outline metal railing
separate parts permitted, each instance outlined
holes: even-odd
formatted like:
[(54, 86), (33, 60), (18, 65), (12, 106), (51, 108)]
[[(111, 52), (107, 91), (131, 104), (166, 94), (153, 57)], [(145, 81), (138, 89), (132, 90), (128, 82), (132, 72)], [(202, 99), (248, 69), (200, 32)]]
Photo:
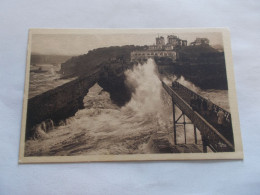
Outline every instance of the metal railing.
[(234, 151), (234, 147), (224, 136), (219, 133), (217, 129), (216, 129), (207, 121), (202, 117), (195, 111), (193, 110), (191, 106), (187, 103), (172, 89), (168, 86), (162, 81), (162, 84), (164, 88), (167, 92), (172, 98), (174, 102), (179, 108), (192, 122), (199, 130), (206, 143), (213, 151), (218, 152), (230, 152)]
[[(176, 81), (172, 83), (172, 87), (175, 88), (175, 87), (183, 90), (183, 91), (191, 96), (195, 97), (196, 99), (200, 99), (202, 101), (206, 101), (207, 103), (210, 101), (205, 98), (199, 95), (186, 87), (179, 83), (179, 82)], [(213, 112), (218, 113), (221, 109), (224, 113), (224, 114), (226, 122), (231, 123), (231, 116), (230, 112), (229, 112), (222, 108), (212, 102), (211, 101), (212, 107), (212, 111), (215, 111)]]

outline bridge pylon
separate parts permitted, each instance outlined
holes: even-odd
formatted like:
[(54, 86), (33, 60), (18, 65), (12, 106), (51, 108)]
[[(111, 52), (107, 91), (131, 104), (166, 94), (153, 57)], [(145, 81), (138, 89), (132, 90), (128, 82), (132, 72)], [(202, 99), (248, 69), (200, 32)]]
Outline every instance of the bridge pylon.
[[(187, 120), (187, 118), (190, 120), (185, 114), (184, 112), (180, 110), (182, 112), (180, 113), (176, 112), (177, 107), (172, 97), (172, 101), (173, 119), (173, 126), (174, 144), (177, 145), (178, 145), (177, 138), (177, 126), (182, 126), (183, 128), (184, 140), (184, 144), (187, 144), (187, 130), (186, 125), (188, 124), (193, 125), (194, 140), (194, 144), (197, 145), (198, 145), (198, 134), (197, 136), (198, 131), (197, 127), (191, 122)], [(201, 135), (202, 138), (203, 152), (207, 153), (207, 142), (205, 138)]]

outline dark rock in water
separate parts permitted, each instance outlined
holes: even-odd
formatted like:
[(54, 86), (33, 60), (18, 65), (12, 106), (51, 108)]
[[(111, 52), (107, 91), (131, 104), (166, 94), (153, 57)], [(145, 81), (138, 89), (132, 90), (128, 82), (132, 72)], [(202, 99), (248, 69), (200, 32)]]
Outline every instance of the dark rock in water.
[(113, 102), (119, 106), (123, 106), (124, 105), (129, 101), (130, 101), (132, 92), (128, 86), (125, 83), (126, 78), (124, 74), (124, 64), (117, 64), (113, 63), (108, 65), (110, 66), (106, 66), (101, 73), (100, 76), (98, 83), (104, 90), (110, 93), (110, 97)]
[(30, 72), (39, 73), (49, 72), (47, 70), (43, 70), (39, 69), (37, 70), (30, 70)]

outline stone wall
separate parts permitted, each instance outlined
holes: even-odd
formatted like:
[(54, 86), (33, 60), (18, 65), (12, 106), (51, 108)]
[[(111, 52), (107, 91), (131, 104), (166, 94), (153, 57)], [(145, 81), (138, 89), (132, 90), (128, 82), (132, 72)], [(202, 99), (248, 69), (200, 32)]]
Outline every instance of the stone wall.
[(100, 72), (96, 72), (90, 75), (78, 78), (63, 85), (36, 96), (28, 100), (27, 114), (26, 133), (26, 138), (31, 137), (34, 133), (34, 126), (46, 120), (51, 119), (56, 123), (69, 117), (74, 115), (78, 110), (83, 108), (83, 101), (84, 97), (88, 92), (89, 88), (90, 88), (98, 81)]

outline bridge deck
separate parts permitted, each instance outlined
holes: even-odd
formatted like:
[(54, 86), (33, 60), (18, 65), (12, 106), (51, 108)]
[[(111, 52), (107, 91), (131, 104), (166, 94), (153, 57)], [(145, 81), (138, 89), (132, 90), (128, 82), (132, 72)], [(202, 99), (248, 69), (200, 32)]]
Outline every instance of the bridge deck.
[[(234, 151), (234, 146), (232, 129), (231, 120), (231, 114), (223, 109), (195, 93), (177, 82), (173, 82), (173, 84), (171, 87), (167, 86), (163, 81), (162, 83), (163, 87), (172, 98), (173, 104), (177, 106), (192, 122), (198, 129), (201, 133), (203, 142), (205, 146), (209, 146), (213, 151), (218, 152), (229, 152)], [(223, 125), (217, 125), (217, 114), (220, 110), (224, 113), (225, 119)], [(208, 105), (212, 105), (210, 109), (208, 109)], [(196, 104), (193, 103), (196, 98)], [(207, 104), (207, 107), (204, 105)]]
[[(194, 98), (198, 100), (199, 105), (194, 108), (198, 114), (199, 114), (216, 129), (229, 141), (233, 144), (234, 144), (233, 137), (233, 133), (231, 119), (231, 114), (222, 108), (214, 104), (213, 103), (194, 92), (182, 85), (177, 82), (174, 82), (172, 87), (171, 88), (184, 100), (190, 105), (192, 104), (191, 101), (192, 97), (196, 97)], [(225, 116), (223, 124), (221, 125), (218, 124), (218, 118), (217, 114), (219, 110), (223, 111)], [(209, 110), (209, 104), (211, 104), (211, 110)], [(204, 109), (203, 105), (203, 101), (206, 106)]]

